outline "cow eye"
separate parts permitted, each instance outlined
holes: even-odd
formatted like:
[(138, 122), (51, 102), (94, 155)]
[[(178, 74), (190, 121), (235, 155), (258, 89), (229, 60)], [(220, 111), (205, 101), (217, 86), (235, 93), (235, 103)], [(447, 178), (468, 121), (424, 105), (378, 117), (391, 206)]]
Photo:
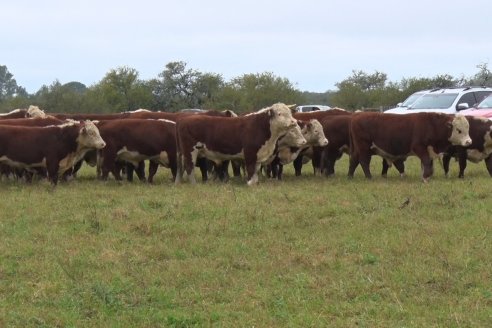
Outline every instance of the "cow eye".
[(461, 133), (463, 132), (459, 129), (457, 130), (460, 135)]

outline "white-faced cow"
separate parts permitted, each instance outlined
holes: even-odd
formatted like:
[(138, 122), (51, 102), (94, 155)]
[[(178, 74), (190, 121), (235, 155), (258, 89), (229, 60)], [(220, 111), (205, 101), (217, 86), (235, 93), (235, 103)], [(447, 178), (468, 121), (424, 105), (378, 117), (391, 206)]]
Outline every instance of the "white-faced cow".
[(101, 137), (97, 128), (90, 120), (85, 122), (79, 123), (73, 122), (57, 126), (39, 127), (7, 126), (0, 125), (0, 162), (15, 168), (20, 168), (30, 170), (36, 170), (39, 168), (46, 168), (49, 180), (56, 186), (59, 176), (69, 169), (91, 149), (100, 149), (104, 147), (105, 143)]
[(312, 147), (325, 147), (329, 142), (324, 133), (323, 128), (319, 121), (315, 119), (311, 119), (306, 122), (302, 121), (298, 121), (298, 124), (301, 129), (301, 133), (306, 141), (304, 145), (298, 145), (288, 140), (284, 140), (285, 136), (279, 139), (278, 150), (274, 159), (271, 164), (272, 177), (277, 178), (281, 181), (283, 170), (283, 166), (294, 161), (303, 150)]
[(371, 178), (370, 165), (371, 156), (376, 154), (390, 161), (402, 159), (412, 155), (420, 158), (423, 169), (422, 178), (425, 183), (433, 173), (433, 160), (448, 149), (452, 145), (469, 146), (472, 142), (469, 133), (469, 123), (463, 115), (449, 115), (438, 113), (417, 113), (404, 115), (375, 113), (357, 113), (352, 116), (350, 128), (350, 140), (351, 144), (349, 169), (348, 176), (352, 177), (356, 168), (360, 162), (366, 178)]
[(470, 130), (469, 134), (472, 139), (472, 144), (466, 147), (458, 146), (451, 147), (444, 153), (443, 160), (443, 166), (446, 177), (449, 171), (449, 164), (451, 157), (457, 158), (459, 165), (459, 178), (463, 178), (467, 164), (467, 160), (476, 163), (484, 160), (489, 173), (492, 177), (492, 121), (485, 118), (466, 116), (470, 125)]
[[(284, 104), (278, 103), (249, 115), (229, 118), (200, 115), (189, 115), (178, 120), (176, 126), (178, 146), (178, 161), (183, 160), (184, 168), (192, 183), (196, 183), (194, 175), (194, 169), (198, 157), (204, 157), (219, 164), (226, 160), (237, 159), (244, 159), (246, 167), (248, 185), (255, 185), (258, 181), (258, 172), (260, 167), (274, 152), (278, 138), (284, 134), (292, 127), (296, 126), (296, 121), (292, 116), (290, 108)], [(182, 168), (179, 164), (179, 172), (175, 183), (180, 183)]]

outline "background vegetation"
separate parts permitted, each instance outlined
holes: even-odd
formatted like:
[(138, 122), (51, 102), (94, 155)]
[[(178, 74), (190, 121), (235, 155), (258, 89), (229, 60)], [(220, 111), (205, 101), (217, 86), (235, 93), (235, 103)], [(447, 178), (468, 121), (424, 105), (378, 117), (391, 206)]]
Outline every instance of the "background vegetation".
[(338, 89), (319, 93), (299, 90), (296, 85), (287, 79), (269, 72), (245, 74), (227, 81), (218, 73), (204, 73), (187, 67), (186, 62), (170, 62), (156, 78), (148, 80), (140, 80), (138, 71), (129, 67), (119, 67), (111, 70), (98, 82), (88, 87), (76, 81), (62, 85), (58, 80), (43, 86), (35, 94), (28, 94), (23, 86), (18, 86), (13, 74), (9, 72), (6, 66), (0, 66), (0, 111), (5, 112), (17, 108), (25, 108), (32, 104), (37, 105), (48, 112), (102, 112), (118, 112), (145, 108), (153, 110), (176, 111), (185, 108), (220, 109), (231, 109), (239, 113), (253, 111), (279, 101), (286, 103), (307, 104), (322, 104), (340, 107), (350, 110), (373, 108), (385, 108), (393, 106), (402, 101), (415, 91), (432, 88), (469, 85), (492, 86), (492, 75), (486, 63), (477, 65), (478, 72), (473, 76), (459, 78), (444, 74), (433, 77), (405, 78), (398, 82), (388, 81), (387, 75), (382, 72), (369, 73), (354, 70), (350, 76), (336, 84)]
[[(166, 169), (160, 169), (154, 185), (96, 181), (94, 168), (85, 168), (77, 179), (52, 189), (47, 181), (39, 181), (26, 185), (19, 181), (2, 181), (0, 191), (0, 326), (6, 327), (308, 327), (489, 327), (492, 319), (492, 235), (490, 179), (483, 165), (469, 165), (465, 179), (457, 179), (456, 164), (452, 168), (451, 177), (446, 179), (438, 166), (430, 184), (421, 183), (419, 162), (411, 157), (407, 163), (407, 178), (401, 178), (391, 169), (387, 180), (377, 176), (368, 182), (359, 169), (353, 181), (346, 178), (347, 161), (345, 156), (337, 166), (337, 175), (330, 179), (314, 177), (307, 166), (302, 177), (295, 177), (288, 166), (283, 182), (261, 180), (259, 186), (249, 189), (243, 181), (174, 186)], [(380, 161), (373, 161), (373, 172), (380, 171)]]

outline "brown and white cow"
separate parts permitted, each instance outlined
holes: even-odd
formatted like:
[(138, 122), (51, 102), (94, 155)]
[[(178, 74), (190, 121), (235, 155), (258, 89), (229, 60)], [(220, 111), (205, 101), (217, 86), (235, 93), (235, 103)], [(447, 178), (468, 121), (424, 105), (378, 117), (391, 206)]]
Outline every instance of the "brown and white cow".
[(423, 170), (422, 177), (425, 183), (433, 173), (433, 159), (438, 157), (438, 154), (445, 152), (452, 145), (469, 146), (472, 142), (469, 133), (469, 123), (463, 115), (450, 115), (438, 113), (416, 113), (404, 115), (375, 113), (359, 113), (352, 116), (350, 127), (350, 139), (351, 143), (349, 171), (348, 176), (352, 177), (357, 166), (361, 164), (366, 178), (371, 178), (370, 165), (371, 156), (376, 154), (390, 161), (401, 159), (412, 155), (420, 158)]
[(304, 145), (297, 145), (294, 143), (287, 140), (284, 141), (284, 136), (279, 140), (278, 147), (278, 151), (271, 165), (272, 176), (282, 180), (283, 165), (293, 162), (304, 149), (311, 147), (325, 147), (329, 142), (324, 133), (323, 128), (319, 121), (315, 119), (312, 119), (306, 122), (302, 121), (298, 121), (298, 125), (300, 126), (302, 135), (306, 141)]
[[(294, 162), (295, 172), (296, 176), (300, 176), (302, 171), (302, 165), (308, 163), (311, 159), (315, 175), (322, 173), (322, 154), (323, 148), (318, 146), (314, 146), (303, 150), (297, 157)], [(323, 111), (316, 111), (301, 113), (294, 113), (293, 116), (297, 119), (305, 121), (312, 119), (317, 119), (323, 126), (323, 122), (331, 118), (337, 117), (341, 115), (344, 116), (353, 114), (350, 112), (340, 108), (332, 108), (334, 109)], [(330, 141), (330, 137), (325, 133), (325, 134)]]
[[(274, 152), (278, 138), (284, 134), (292, 127), (296, 126), (296, 121), (292, 116), (290, 108), (281, 102), (249, 115), (229, 118), (200, 115), (190, 115), (178, 120), (176, 126), (178, 146), (178, 160), (183, 160), (184, 168), (192, 183), (196, 183), (194, 175), (194, 168), (198, 157), (205, 157), (217, 163), (233, 159), (244, 159), (246, 167), (248, 185), (255, 185), (258, 181), (258, 172), (260, 167)], [(180, 164), (176, 184), (180, 182), (182, 170)]]
[(326, 176), (331, 176), (335, 174), (335, 164), (337, 160), (341, 158), (344, 153), (348, 154), (349, 152), (350, 141), (349, 132), (350, 124), (352, 115), (339, 115), (335, 116), (327, 117), (321, 121), (325, 135), (330, 141), (328, 145), (322, 148), (322, 157), (320, 169)]
[(459, 178), (463, 178), (467, 164), (467, 160), (476, 163), (484, 160), (489, 174), (492, 176), (492, 121), (485, 118), (466, 116), (468, 120), (470, 127), (469, 133), (473, 143), (467, 147), (457, 146), (450, 147), (444, 154), (443, 159), (443, 166), (446, 177), (449, 171), (449, 164), (451, 157), (457, 158), (459, 165)]
[(129, 119), (122, 120), (111, 120), (98, 122), (98, 126), (102, 137), (106, 142), (106, 147), (99, 152), (98, 164), (100, 167), (103, 179), (106, 180), (110, 171), (117, 180), (121, 180), (119, 163), (124, 162), (128, 162), (138, 167), (141, 162), (145, 160), (149, 160), (149, 173), (148, 180), (151, 184), (159, 164), (166, 167), (170, 168), (174, 179), (175, 178), (177, 165), (176, 154), (175, 122), (167, 120)]
[(49, 180), (56, 186), (59, 176), (72, 167), (79, 160), (83, 157), (86, 152), (94, 148), (99, 149), (104, 147), (105, 143), (101, 137), (97, 128), (90, 120), (82, 123), (77, 123), (73, 122), (57, 126), (39, 127), (7, 126), (0, 125), (0, 162), (15, 168), (21, 168), (29, 170), (36, 170), (39, 168), (46, 168)]

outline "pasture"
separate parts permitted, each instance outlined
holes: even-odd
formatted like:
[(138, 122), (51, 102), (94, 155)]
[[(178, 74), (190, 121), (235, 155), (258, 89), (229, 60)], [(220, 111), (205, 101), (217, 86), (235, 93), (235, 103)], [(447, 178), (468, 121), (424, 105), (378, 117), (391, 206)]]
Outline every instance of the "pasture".
[(386, 180), (380, 177), (381, 160), (375, 156), (372, 161), (373, 179), (367, 182), (359, 167), (353, 180), (346, 178), (348, 160), (346, 156), (336, 165), (336, 177), (314, 177), (310, 165), (304, 167), (302, 177), (294, 178), (292, 166), (286, 166), (283, 182), (261, 179), (257, 187), (247, 187), (245, 181), (233, 180), (226, 184), (215, 182), (193, 186), (186, 183), (176, 187), (170, 182), (169, 171), (160, 167), (153, 186), (136, 182), (96, 181), (94, 169), (85, 167), (75, 181), (59, 184), (54, 190), (45, 180), (28, 185), (14, 181), (1, 181), (0, 188), (0, 327), (208, 327), (486, 327), (492, 325), (492, 181), (482, 164), (469, 164), (464, 181), (457, 178), (457, 164), (452, 162), (451, 178), (445, 178), (437, 162), (431, 183), (423, 184), (420, 178), (420, 163), (414, 157), (407, 161), (407, 177), (401, 179), (392, 168)]

